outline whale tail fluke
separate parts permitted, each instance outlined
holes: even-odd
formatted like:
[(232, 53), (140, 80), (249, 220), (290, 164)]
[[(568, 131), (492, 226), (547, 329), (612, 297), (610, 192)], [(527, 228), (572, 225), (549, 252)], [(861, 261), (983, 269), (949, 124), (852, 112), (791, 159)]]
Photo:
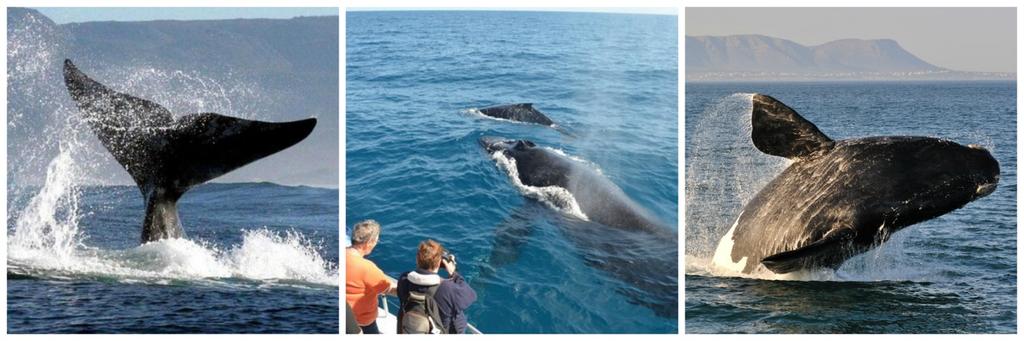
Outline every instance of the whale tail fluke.
[(831, 150), (835, 142), (821, 132), (814, 124), (806, 120), (795, 111), (781, 102), (769, 96), (761, 94), (755, 94), (752, 100), (753, 104), (751, 122), (751, 139), (755, 146), (761, 151), (767, 154), (793, 159), (816, 155)]
[(185, 115), (175, 120), (169, 110), (154, 102), (114, 91), (80, 72), (70, 60), (65, 60), (64, 73), (66, 87), (87, 122), (102, 144), (129, 173), (140, 189), (147, 203), (147, 210), (142, 237), (143, 242), (184, 236), (177, 214), (176, 201), (190, 188), (298, 143), (311, 133), (316, 123), (316, 118), (280, 123), (249, 120), (211, 113)]

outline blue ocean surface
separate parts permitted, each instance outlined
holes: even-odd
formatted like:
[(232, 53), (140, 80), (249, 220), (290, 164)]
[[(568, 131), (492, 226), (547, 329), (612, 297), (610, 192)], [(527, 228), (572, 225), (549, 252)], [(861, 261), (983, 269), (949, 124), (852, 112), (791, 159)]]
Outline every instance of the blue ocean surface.
[[(668, 333), (677, 332), (677, 147), (677, 17), (673, 16), (537, 12), (421, 11), (417, 12), (351, 12), (347, 13), (346, 231), (362, 219), (374, 219), (384, 225), (380, 242), (369, 258), (393, 277), (414, 269), (418, 242), (428, 238), (438, 240), (458, 257), (460, 271), (479, 296), (466, 313), (470, 322), (485, 333)], [(669, 238), (649, 239), (643, 247), (628, 246), (622, 241), (644, 238), (643, 233), (608, 227), (573, 217), (530, 193), (541, 189), (516, 187), (507, 172), (477, 144), (481, 136), (526, 139), (597, 170), (668, 227)], [(530, 103), (555, 121), (560, 129), (486, 118), (474, 110), (509, 103)], [(652, 287), (669, 289), (646, 292)]]
[[(1015, 82), (947, 82), (746, 83), (686, 83), (686, 228), (685, 329), (687, 333), (1013, 333), (1017, 331), (1016, 93)], [(746, 201), (785, 167), (783, 159), (759, 153), (749, 141), (750, 94), (763, 92), (789, 105), (834, 140), (872, 136), (909, 135), (947, 138), (962, 144), (978, 144), (991, 151), (1000, 164), (1001, 177), (996, 191), (946, 215), (902, 229), (879, 247), (850, 259), (836, 272), (804, 280), (777, 280), (715, 276), (708, 266), (719, 240), (733, 224)]]
[(213, 183), (198, 186), (185, 194), (178, 205), (187, 238), (139, 244), (144, 208), (142, 197), (136, 186), (78, 186), (65, 171), (71, 159), (61, 154), (51, 164), (45, 186), (12, 186), (9, 191), (7, 289), (8, 333), (338, 333), (338, 199), (337, 189), (277, 185), (270, 183)]

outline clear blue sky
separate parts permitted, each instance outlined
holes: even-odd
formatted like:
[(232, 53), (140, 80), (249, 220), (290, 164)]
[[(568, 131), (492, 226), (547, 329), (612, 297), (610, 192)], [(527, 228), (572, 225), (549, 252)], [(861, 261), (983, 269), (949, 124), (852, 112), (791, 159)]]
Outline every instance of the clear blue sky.
[(339, 8), (284, 8), (280, 7), (270, 8), (231, 8), (227, 7), (211, 8), (175, 8), (161, 7), (139, 8), (54, 8), (39, 7), (35, 8), (58, 24), (95, 21), (140, 21), (163, 20), (201, 20), (251, 18), (290, 18), (300, 16), (339, 16)]

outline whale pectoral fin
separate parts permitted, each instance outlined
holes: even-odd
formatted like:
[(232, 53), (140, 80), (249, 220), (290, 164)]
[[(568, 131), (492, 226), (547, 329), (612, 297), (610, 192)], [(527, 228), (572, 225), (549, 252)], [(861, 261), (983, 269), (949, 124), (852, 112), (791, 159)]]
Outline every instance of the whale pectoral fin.
[(856, 231), (849, 228), (844, 228), (833, 232), (819, 240), (799, 248), (765, 257), (761, 262), (768, 269), (779, 274), (791, 272), (807, 268), (824, 267), (830, 267), (835, 265), (832, 260), (841, 255), (848, 244), (856, 235)]
[(316, 125), (316, 118), (287, 122), (269, 122), (250, 120), (210, 113), (186, 115), (176, 122), (171, 144), (178, 169), (169, 173), (176, 175), (175, 184), (187, 187), (204, 182), (294, 145), (308, 136)]
[(752, 142), (759, 150), (767, 154), (789, 158), (801, 158), (825, 152), (832, 148), (834, 142), (819, 130), (816, 126), (799, 115), (795, 111), (779, 101), (769, 96), (757, 94), (752, 99), (753, 104), (751, 122), (752, 127), (751, 136)]

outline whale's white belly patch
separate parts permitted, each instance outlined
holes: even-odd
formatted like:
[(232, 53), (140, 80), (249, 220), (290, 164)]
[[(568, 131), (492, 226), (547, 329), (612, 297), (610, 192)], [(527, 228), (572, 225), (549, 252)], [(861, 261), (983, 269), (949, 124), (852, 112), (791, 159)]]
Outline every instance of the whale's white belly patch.
[(748, 257), (744, 257), (737, 262), (733, 262), (732, 252), (734, 244), (733, 235), (740, 219), (742, 216), (742, 212), (734, 224), (726, 234), (721, 239), (717, 247), (713, 258), (711, 270), (713, 274), (720, 275), (732, 274), (733, 275), (741, 273), (745, 269)]

